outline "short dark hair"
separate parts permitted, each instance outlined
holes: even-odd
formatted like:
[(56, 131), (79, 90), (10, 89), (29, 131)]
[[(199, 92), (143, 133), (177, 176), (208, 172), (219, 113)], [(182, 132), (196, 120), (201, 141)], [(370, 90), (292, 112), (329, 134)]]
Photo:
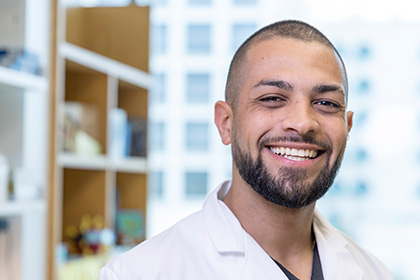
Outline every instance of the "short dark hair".
[(243, 75), (244, 64), (246, 59), (246, 55), (248, 50), (257, 43), (267, 40), (277, 38), (287, 38), (299, 40), (307, 42), (317, 42), (330, 48), (335, 52), (338, 57), (342, 67), (344, 82), (344, 87), (346, 102), (347, 104), (348, 94), (348, 79), (344, 63), (340, 55), (337, 50), (327, 37), (316, 28), (304, 22), (296, 20), (287, 20), (283, 21), (279, 21), (262, 28), (249, 37), (237, 50), (231, 62), (228, 75), (225, 91), (225, 99), (234, 109), (238, 95), (241, 90), (241, 79)]

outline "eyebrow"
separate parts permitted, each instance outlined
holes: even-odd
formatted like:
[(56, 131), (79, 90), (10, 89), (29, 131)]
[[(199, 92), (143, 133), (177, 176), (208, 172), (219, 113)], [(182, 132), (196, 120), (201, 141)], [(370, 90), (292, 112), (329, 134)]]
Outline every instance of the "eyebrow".
[(316, 93), (321, 93), (334, 92), (341, 93), (344, 97), (345, 95), (345, 94), (342, 88), (343, 87), (341, 87), (337, 85), (333, 85), (324, 84), (316, 86), (311, 90)]
[(293, 88), (288, 82), (281, 80), (262, 80), (258, 82), (254, 87), (265, 86), (271, 86), (279, 88), (279, 89), (292, 90)]
[[(293, 87), (287, 82), (283, 80), (261, 80), (253, 87), (266, 86), (271, 86), (276, 87), (280, 89), (291, 90), (293, 90)], [(344, 95), (345, 95), (343, 90), (340, 86), (331, 84), (322, 84), (314, 87), (313, 87), (312, 91), (318, 93), (334, 92), (338, 92)]]

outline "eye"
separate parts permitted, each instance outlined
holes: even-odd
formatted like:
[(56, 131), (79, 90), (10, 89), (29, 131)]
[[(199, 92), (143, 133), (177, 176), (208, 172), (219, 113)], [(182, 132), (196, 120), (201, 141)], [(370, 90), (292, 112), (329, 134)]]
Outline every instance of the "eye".
[(342, 106), (338, 103), (334, 101), (326, 100), (321, 100), (313, 102), (314, 106), (314, 107), (323, 112), (328, 113), (336, 113), (342, 110)]
[(268, 95), (270, 96), (265, 96), (258, 99), (259, 102), (268, 107), (279, 107), (283, 105), (286, 101), (286, 99), (280, 96), (276, 95)]

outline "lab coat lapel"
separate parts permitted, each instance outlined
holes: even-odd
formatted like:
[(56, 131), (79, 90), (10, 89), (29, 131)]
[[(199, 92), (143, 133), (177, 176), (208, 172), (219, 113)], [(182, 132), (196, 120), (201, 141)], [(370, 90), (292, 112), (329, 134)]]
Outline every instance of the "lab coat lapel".
[(317, 211), (315, 211), (314, 224), (314, 232), (316, 237), (318, 250), (319, 254), (324, 277), (325, 280), (360, 280), (363, 276), (363, 272), (347, 248), (348, 242), (321, 214)]
[[(227, 206), (221, 200), (224, 198), (230, 187), (230, 182), (226, 182), (220, 187), (214, 193), (210, 194), (203, 207), (203, 212), (206, 227), (213, 244), (221, 257), (235, 255), (235, 262), (225, 264), (231, 269), (236, 268), (238, 272), (237, 279), (250, 280), (260, 279), (271, 280), (288, 280), (281, 270), (259, 245), (242, 227), (237, 219)], [(226, 258), (227, 261), (232, 259)]]
[(288, 280), (288, 278), (271, 258), (251, 236), (247, 234), (246, 239), (246, 252), (244, 265), (242, 274), (240, 279), (245, 280), (265, 279), (266, 280)]

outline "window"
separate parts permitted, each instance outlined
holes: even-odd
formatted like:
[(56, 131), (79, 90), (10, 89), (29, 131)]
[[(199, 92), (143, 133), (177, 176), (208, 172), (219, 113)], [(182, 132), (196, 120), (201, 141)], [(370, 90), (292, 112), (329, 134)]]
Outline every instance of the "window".
[(353, 120), (354, 118), (354, 123), (357, 124), (357, 127), (361, 127), (366, 123), (368, 119), (368, 115), (370, 115), (365, 111), (359, 111), (355, 116), (354, 114)]
[[(157, 6), (162, 6), (167, 5), (168, 0), (149, 0), (150, 6), (154, 7)], [(136, 0), (138, 1), (140, 0)]]
[(151, 38), (151, 52), (158, 54), (164, 54), (167, 50), (167, 26), (165, 25), (155, 25), (152, 27)]
[(149, 144), (151, 149), (154, 150), (164, 150), (165, 148), (165, 124), (162, 122), (156, 122), (158, 123), (153, 123), (150, 125)]
[(235, 52), (243, 42), (251, 35), (255, 32), (257, 28), (255, 24), (234, 24), (233, 27), (232, 46), (232, 48)]
[[(100, 1), (96, 1), (96, 5), (99, 6), (125, 6), (129, 4), (130, 4), (130, 0), (98, 0)], [(92, 1), (81, 0), (79, 1), (80, 5), (90, 7), (88, 6), (92, 6)]]
[(209, 147), (209, 125), (206, 123), (187, 123), (186, 128), (186, 144), (187, 150), (192, 151), (207, 151)]
[(188, 0), (188, 4), (192, 6), (198, 6), (209, 5), (211, 4), (211, 0)]
[(371, 54), (371, 50), (370, 50), (369, 46), (366, 45), (362, 45), (359, 47), (358, 54), (359, 59), (367, 59), (369, 58)]
[(151, 102), (156, 103), (163, 103), (165, 99), (165, 95), (166, 89), (165, 91), (166, 85), (166, 75), (162, 73), (158, 74), (153, 75), (153, 85), (152, 87), (150, 96)]
[(208, 174), (205, 172), (186, 172), (186, 193), (187, 197), (204, 197), (207, 193), (207, 188)]
[(355, 191), (356, 196), (362, 196), (366, 195), (368, 191), (368, 187), (366, 183), (362, 181), (361, 181), (359, 182), (358, 182), (356, 186)]
[(257, 4), (257, 0), (233, 0), (234, 5), (255, 5)]
[(370, 90), (370, 85), (369, 80), (365, 79), (363, 79), (359, 81), (358, 86), (358, 92), (363, 93), (368, 93)]
[(416, 190), (416, 194), (420, 199), (420, 183)]
[(149, 173), (149, 180), (150, 194), (155, 197), (162, 198), (163, 196), (164, 189), (163, 187), (164, 173), (161, 171), (154, 171)]
[(187, 44), (188, 44), (187, 48), (189, 53), (192, 54), (208, 54), (210, 51), (210, 35), (211, 29), (209, 25), (202, 24), (204, 25), (190, 25), (188, 26), (187, 35)]
[(368, 158), (368, 154), (366, 150), (362, 148), (359, 148), (356, 153), (355, 155), (357, 163), (358, 162), (363, 162), (367, 160)]
[(336, 181), (337, 182), (334, 182), (332, 186), (328, 192), (331, 195), (342, 195), (343, 191), (343, 187), (340, 182)]
[(210, 90), (209, 91), (210, 83), (210, 79), (209, 74), (188, 74), (187, 77), (187, 101), (193, 103), (205, 103), (209, 102)]

